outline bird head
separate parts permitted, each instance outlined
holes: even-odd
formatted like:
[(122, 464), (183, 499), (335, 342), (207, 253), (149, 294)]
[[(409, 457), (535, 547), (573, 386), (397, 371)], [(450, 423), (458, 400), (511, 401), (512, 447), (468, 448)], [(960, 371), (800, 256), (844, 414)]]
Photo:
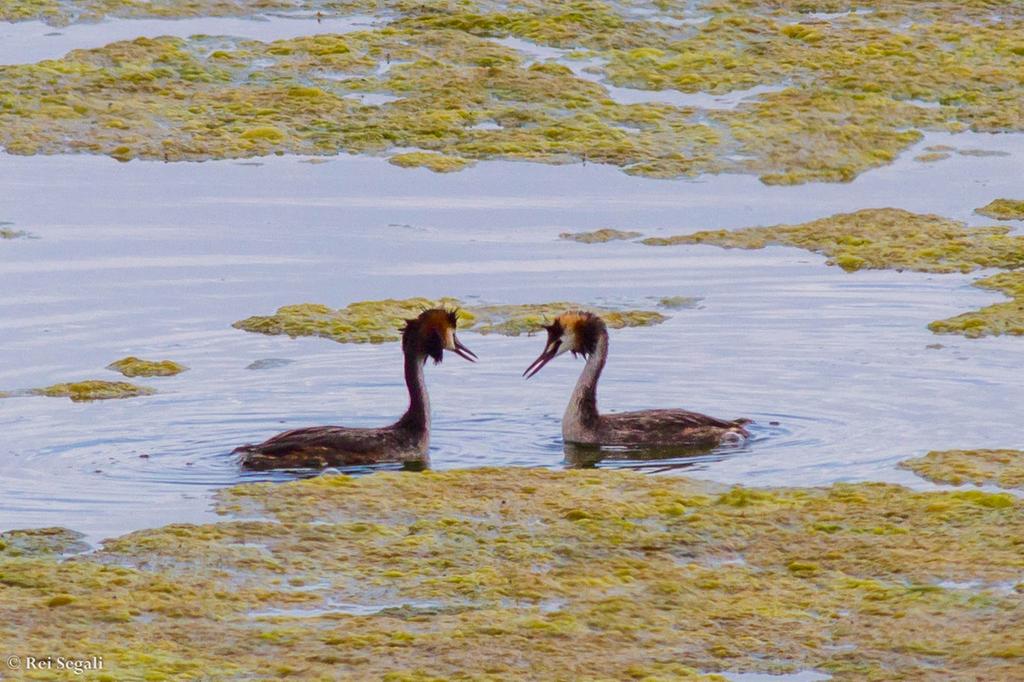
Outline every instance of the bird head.
[(524, 372), (526, 378), (532, 377), (552, 359), (566, 352), (587, 357), (595, 352), (601, 333), (607, 330), (604, 321), (598, 316), (592, 313), (580, 311), (570, 311), (559, 315), (550, 325), (544, 326), (547, 333), (547, 339), (544, 350)]
[(428, 357), (434, 360), (435, 365), (443, 360), (443, 351), (448, 350), (473, 363), (477, 356), (459, 341), (456, 335), (458, 311), (435, 308), (426, 310), (416, 318), (407, 320), (402, 332), (403, 349), (421, 354), (425, 362)]

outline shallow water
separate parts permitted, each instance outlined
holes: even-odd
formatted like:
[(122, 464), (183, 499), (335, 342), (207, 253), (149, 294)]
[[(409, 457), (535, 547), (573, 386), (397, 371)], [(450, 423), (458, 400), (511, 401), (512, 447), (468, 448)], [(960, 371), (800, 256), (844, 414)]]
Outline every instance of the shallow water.
[[(927, 322), (1000, 300), (1000, 295), (968, 286), (976, 276), (883, 272), (844, 273), (813, 254), (786, 248), (744, 251), (702, 247), (654, 248), (627, 242), (591, 245), (560, 241), (557, 233), (611, 226), (654, 234), (805, 220), (864, 207), (893, 206), (985, 223), (972, 209), (1019, 190), (1024, 136), (932, 135), (890, 167), (870, 172), (851, 184), (766, 187), (750, 176), (718, 176), (690, 182), (632, 178), (610, 167), (489, 162), (452, 175), (400, 169), (376, 158), (341, 157), (317, 165), (292, 157), (190, 164), (128, 163), (90, 156), (0, 157), (0, 216), (39, 238), (0, 243), (0, 330), (5, 341), (0, 389), (28, 388), (87, 378), (121, 379), (104, 366), (126, 355), (181, 361), (192, 369), (176, 377), (134, 380), (160, 390), (153, 397), (86, 403), (43, 397), (0, 399), (0, 528), (64, 524), (101, 536), (162, 523), (210, 518), (209, 495), (223, 485), (269, 477), (240, 473), (229, 451), (287, 428), (318, 424), (379, 425), (400, 414), (405, 402), (398, 345), (340, 345), (327, 340), (261, 336), (231, 329), (232, 321), (303, 301), (341, 305), (358, 300), (421, 295), (500, 303), (559, 301), (651, 307), (660, 296), (701, 296), (698, 308), (677, 311), (660, 327), (613, 331), (610, 362), (601, 386), (602, 407), (619, 410), (674, 406), (757, 420), (751, 444), (698, 457), (652, 462), (608, 460), (601, 465), (685, 471), (729, 483), (802, 485), (866, 479), (928, 485), (893, 467), (898, 460), (936, 448), (1020, 446), (1014, 414), (1024, 398), (1019, 378), (1021, 340), (937, 337), (924, 328)], [(476, 366), (454, 358), (427, 370), (434, 407), (432, 466), (568, 466), (560, 438), (560, 415), (581, 364), (562, 357), (526, 384), (519, 375), (541, 349), (541, 339), (466, 334), (462, 338), (482, 359)], [(924, 145), (941, 144), (1008, 151), (1009, 157), (955, 157), (932, 165), (911, 161)]]
[(831, 679), (829, 675), (812, 671), (801, 671), (796, 673), (782, 674), (748, 673), (738, 673), (728, 672), (718, 673), (731, 682), (819, 682)]

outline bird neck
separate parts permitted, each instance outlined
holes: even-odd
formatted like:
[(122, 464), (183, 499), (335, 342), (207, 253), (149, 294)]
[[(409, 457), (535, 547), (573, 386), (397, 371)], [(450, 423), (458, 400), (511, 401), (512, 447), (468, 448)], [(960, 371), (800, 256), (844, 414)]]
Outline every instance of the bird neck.
[(606, 331), (602, 330), (599, 334), (595, 350), (588, 358), (578, 380), (563, 418), (563, 429), (564, 435), (575, 435), (575, 429), (591, 429), (596, 428), (599, 418), (596, 393), (599, 380), (607, 359), (608, 349), (608, 336)]
[(429, 430), (430, 422), (430, 411), (429, 398), (425, 384), (424, 371), (425, 355), (415, 350), (408, 350), (405, 354), (404, 368), (405, 372), (405, 380), (409, 394), (409, 407), (397, 424), (401, 428), (425, 433)]

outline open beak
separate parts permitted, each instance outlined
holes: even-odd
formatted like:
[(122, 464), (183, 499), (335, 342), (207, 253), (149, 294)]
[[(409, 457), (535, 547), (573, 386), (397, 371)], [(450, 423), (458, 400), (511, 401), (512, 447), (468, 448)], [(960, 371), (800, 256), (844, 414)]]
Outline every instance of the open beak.
[(545, 349), (524, 372), (523, 376), (528, 379), (537, 373), (552, 359), (557, 356), (559, 348), (561, 344), (561, 340), (556, 340), (547, 346)]
[(451, 350), (461, 357), (471, 362), (475, 362), (478, 359), (476, 355), (456, 338), (454, 341), (454, 348)]

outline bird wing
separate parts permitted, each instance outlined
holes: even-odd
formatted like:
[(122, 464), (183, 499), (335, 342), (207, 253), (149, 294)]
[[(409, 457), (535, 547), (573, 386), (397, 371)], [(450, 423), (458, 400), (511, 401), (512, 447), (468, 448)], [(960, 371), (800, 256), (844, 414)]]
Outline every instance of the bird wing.
[(279, 434), (259, 444), (247, 445), (237, 448), (234, 453), (241, 456), (241, 463), (245, 468), (258, 469), (360, 465), (389, 461), (397, 461), (407, 454), (408, 446), (386, 429), (363, 429), (332, 426), (321, 426), (293, 430)]
[(650, 410), (638, 412), (613, 413), (600, 416), (598, 439), (601, 444), (648, 447), (657, 446), (714, 447), (721, 443), (726, 434), (732, 433), (742, 437), (750, 435), (743, 426), (744, 420), (728, 421), (685, 410)]
[(693, 429), (713, 428), (720, 429), (741, 429), (744, 422), (740, 420), (734, 421), (723, 420), (699, 413), (675, 409), (661, 409), (635, 412), (613, 413), (601, 415), (605, 421), (618, 427), (630, 427), (640, 431), (647, 430), (676, 430), (683, 431)]

